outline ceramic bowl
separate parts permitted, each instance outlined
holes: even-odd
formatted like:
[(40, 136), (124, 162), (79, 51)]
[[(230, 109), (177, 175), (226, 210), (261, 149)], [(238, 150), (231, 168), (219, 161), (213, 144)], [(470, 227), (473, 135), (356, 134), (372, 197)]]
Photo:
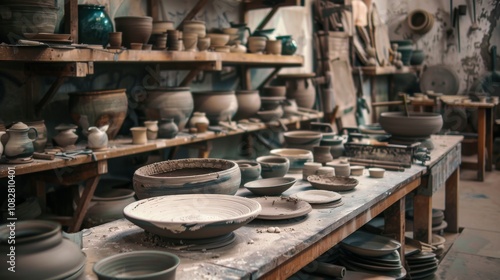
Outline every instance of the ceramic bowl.
[(176, 269), (180, 263), (180, 259), (177, 255), (167, 252), (161, 251), (146, 250), (142, 251), (138, 251), (128, 252), (110, 256), (99, 261), (94, 265), (93, 270), (97, 275), (99, 280), (113, 280), (136, 279), (147, 280), (168, 279), (175, 280)]
[(279, 119), (283, 116), (284, 112), (282, 108), (280, 107), (277, 108), (272, 110), (268, 110), (260, 111), (256, 112), (257, 117), (263, 121), (264, 122), (270, 122)]
[(262, 96), (277, 97), (275, 96), (281, 97), (285, 97), (286, 95), (286, 87), (284, 86), (266, 86), (262, 88), (261, 92)]
[(175, 29), (174, 22), (172, 21), (153, 21), (152, 30), (152, 34), (162, 34), (166, 32), (167, 32), (167, 30)]
[(122, 42), (125, 47), (130, 48), (130, 43), (141, 43), (146, 44), (151, 36), (153, 28), (153, 21), (152, 17), (144, 16), (124, 16), (114, 18), (117, 32), (122, 32)]
[(262, 110), (273, 110), (279, 107), (283, 104), (286, 99), (286, 97), (282, 96), (261, 96), (261, 106)]
[(443, 125), (442, 115), (438, 113), (420, 112), (411, 112), (409, 117), (406, 116), (404, 112), (384, 112), (380, 114), (379, 121), (380, 124), (384, 130), (394, 136), (411, 137), (419, 137), (426, 138), (435, 133), (439, 132)]
[(153, 163), (142, 167), (136, 170), (133, 177), (133, 186), (137, 196), (141, 199), (165, 195), (180, 194), (227, 194), (234, 195), (238, 189), (241, 181), (241, 177), (240, 170), (237, 163), (228, 160), (211, 158), (206, 159), (198, 158), (190, 158), (186, 159), (172, 160)]
[(201, 112), (205, 112), (206, 116), (209, 120), (211, 125), (218, 125), (219, 121), (227, 121), (231, 119), (236, 113), (238, 108), (238, 104), (236, 96), (234, 91), (199, 91), (197, 92), (192, 92), (193, 99), (194, 103), (194, 111)]
[(167, 238), (182, 239), (202, 239), (223, 236), (228, 234), (253, 220), (260, 213), (262, 209), (259, 203), (247, 198), (235, 196), (216, 194), (187, 194), (183, 195), (169, 195), (142, 200), (132, 203), (125, 207), (123, 211), (124, 215), (128, 220), (151, 233), (159, 235)]
[(257, 158), (256, 161), (260, 164), (262, 169), (261, 174), (262, 178), (267, 178), (282, 177), (286, 175), (289, 169), (290, 163), (288, 159), (284, 157), (271, 155), (272, 156), (262, 156)]
[(298, 149), (283, 148), (281, 149), (274, 149), (270, 151), (270, 155), (275, 155), (285, 157), (290, 161), (290, 165), (289, 172), (292, 173), (301, 173), (305, 163), (313, 161), (313, 156), (312, 152), (308, 150)]
[(368, 169), (370, 177), (375, 178), (382, 178), (384, 177), (385, 169), (381, 168), (370, 168)]
[(311, 150), (313, 146), (318, 146), (320, 143), (322, 137), (322, 133), (313, 131), (301, 130), (295, 131), (290, 131), (283, 134), (286, 144), (288, 148), (295, 148)]
[(207, 33), (206, 36), (207, 37), (211, 38), (211, 47), (225, 46), (229, 41), (230, 37), (230, 35), (226, 34), (211, 33)]
[(274, 196), (281, 195), (285, 191), (289, 189), (293, 185), (294, 185), (297, 180), (292, 177), (284, 177), (280, 178), (270, 178), (257, 180), (247, 183), (243, 186), (254, 194), (260, 196)]
[(256, 180), (260, 177), (261, 173), (261, 167), (259, 163), (253, 161), (243, 160), (237, 160), (239, 161), (235, 161), (238, 165), (240, 169), (241, 175), (241, 181), (240, 186), (243, 186), (245, 183), (250, 182)]
[(248, 49), (250, 53), (263, 53), (266, 47), (266, 44), (267, 38), (263, 36), (251, 36), (249, 37), (248, 38)]
[(206, 36), (206, 25), (204, 21), (188, 20), (190, 21), (184, 21), (182, 28), (184, 33), (196, 33), (199, 38), (202, 38)]
[(364, 166), (351, 166), (350, 169), (351, 175), (354, 176), (362, 176), (365, 168)]

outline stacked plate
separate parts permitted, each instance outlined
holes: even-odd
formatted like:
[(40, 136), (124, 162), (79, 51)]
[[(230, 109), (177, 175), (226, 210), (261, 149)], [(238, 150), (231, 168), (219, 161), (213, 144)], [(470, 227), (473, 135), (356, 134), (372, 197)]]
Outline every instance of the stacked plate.
[(438, 261), (434, 253), (426, 252), (421, 252), (421, 253), (414, 255), (406, 257), (406, 259), (409, 277), (407, 278), (414, 279), (420, 279), (428, 277), (434, 274), (438, 267)]
[(291, 197), (307, 202), (313, 206), (313, 208), (330, 208), (337, 207), (343, 205), (342, 197), (339, 193), (331, 191), (321, 190), (308, 190), (302, 191), (291, 195)]
[[(436, 209), (432, 209), (432, 231), (434, 232), (438, 232), (443, 230), (447, 227), (447, 223), (444, 219), (444, 211), (442, 210)], [(414, 219), (413, 214), (413, 209), (408, 209), (406, 213), (407, 218), (408, 218), (412, 220)]]
[(401, 244), (395, 240), (382, 236), (361, 231), (357, 231), (346, 238), (340, 243), (341, 247), (341, 255), (339, 262), (349, 270), (357, 271), (386, 276), (393, 277), (397, 279), (403, 279), (406, 275), (406, 271), (401, 263), (400, 256), (397, 250), (401, 247)]

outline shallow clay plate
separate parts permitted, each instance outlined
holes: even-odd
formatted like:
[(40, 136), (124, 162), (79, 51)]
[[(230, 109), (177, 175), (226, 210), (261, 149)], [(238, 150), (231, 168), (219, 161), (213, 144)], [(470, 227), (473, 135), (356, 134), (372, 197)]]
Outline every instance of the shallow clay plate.
[(257, 201), (261, 205), (262, 209), (260, 213), (257, 217), (257, 219), (274, 220), (278, 220), (294, 218), (303, 216), (307, 214), (312, 211), (312, 206), (307, 202), (291, 198), (281, 197), (260, 197), (251, 199)]
[(235, 196), (216, 194), (184, 194), (182, 195), (171, 195), (155, 197), (141, 200), (132, 203), (126, 206), (123, 211), (124, 215), (128, 220), (151, 233), (169, 238), (178, 239), (200, 239), (216, 237), (225, 235), (246, 224), (255, 218), (260, 212), (262, 208), (259, 203), (247, 198)]
[(359, 182), (355, 178), (341, 177), (334, 176), (318, 175), (311, 175), (306, 178), (311, 184), (313, 188), (331, 191), (348, 191), (353, 189), (357, 186)]
[(370, 257), (381, 256), (387, 255), (395, 251), (401, 247), (401, 244), (395, 240), (382, 236), (361, 231), (356, 231), (350, 235), (346, 238), (340, 243), (342, 247), (349, 251), (362, 256), (366, 256)]
[(243, 186), (256, 195), (263, 196), (274, 196), (282, 194), (283, 192), (287, 190), (293, 185), (294, 185), (297, 180), (292, 177), (283, 177), (279, 178), (271, 178), (255, 180), (247, 183)]
[(311, 204), (321, 204), (335, 202), (341, 199), (342, 197), (341, 195), (335, 192), (322, 190), (308, 190), (306, 191), (302, 191), (294, 194), (293, 197), (295, 197), (299, 199), (307, 202)]

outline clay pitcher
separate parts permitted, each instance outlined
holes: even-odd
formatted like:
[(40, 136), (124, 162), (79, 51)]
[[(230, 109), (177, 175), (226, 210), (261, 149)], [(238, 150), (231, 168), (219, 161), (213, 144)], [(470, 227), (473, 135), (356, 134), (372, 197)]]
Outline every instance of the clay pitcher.
[(107, 148), (108, 144), (108, 137), (106, 133), (107, 129), (108, 129), (108, 125), (99, 128), (94, 126), (89, 127), (88, 130), (88, 145), (87, 143), (88, 148), (89, 148), (93, 150), (103, 150)]
[[(5, 155), (8, 160), (24, 160), (31, 159), (34, 152), (34, 147), (33, 142), (37, 139), (38, 135), (37, 130), (32, 127), (28, 127), (25, 123), (19, 122), (11, 126), (7, 131), (8, 139), (5, 148)], [(33, 130), (34, 137), (32, 138), (29, 137), (29, 132)]]

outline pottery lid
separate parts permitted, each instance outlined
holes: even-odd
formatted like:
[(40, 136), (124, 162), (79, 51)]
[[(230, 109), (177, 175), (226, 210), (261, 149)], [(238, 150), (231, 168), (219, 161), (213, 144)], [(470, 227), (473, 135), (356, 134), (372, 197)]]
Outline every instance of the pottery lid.
[(20, 131), (24, 130), (28, 130), (29, 128), (25, 123), (21, 122), (17, 122), (8, 129), (6, 130), (9, 131), (16, 130)]

